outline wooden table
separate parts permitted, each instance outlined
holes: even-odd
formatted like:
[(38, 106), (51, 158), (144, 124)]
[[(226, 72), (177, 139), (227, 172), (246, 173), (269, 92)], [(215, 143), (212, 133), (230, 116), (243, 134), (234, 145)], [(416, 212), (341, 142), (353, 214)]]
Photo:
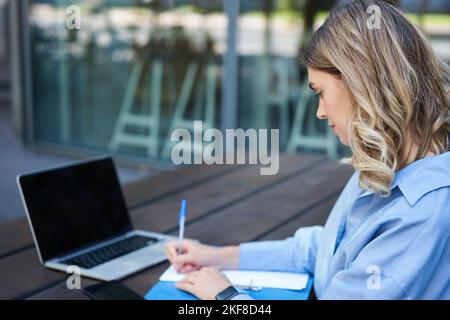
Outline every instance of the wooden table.
[[(204, 243), (219, 245), (227, 245), (259, 240), (283, 239), (293, 235), (296, 229), (302, 226), (323, 224), (343, 187), (353, 171), (350, 166), (337, 163), (322, 156), (300, 155), (281, 155), (279, 173), (272, 176), (260, 176), (259, 166), (243, 165), (223, 165), (219, 166), (197, 165), (185, 167), (134, 183), (124, 186), (124, 192), (135, 228), (176, 235), (178, 234), (178, 217), (179, 203), (182, 198), (188, 199), (188, 212), (185, 233), (186, 237), (197, 239)], [(0, 299), (89, 299), (81, 290), (68, 290), (66, 284), (67, 274), (44, 268), (39, 262), (26, 219), (21, 219), (0, 225)], [(143, 296), (157, 280), (159, 276), (170, 265), (165, 262), (123, 279), (124, 283)], [(82, 278), (81, 283), (82, 287), (99, 282), (88, 278)]]

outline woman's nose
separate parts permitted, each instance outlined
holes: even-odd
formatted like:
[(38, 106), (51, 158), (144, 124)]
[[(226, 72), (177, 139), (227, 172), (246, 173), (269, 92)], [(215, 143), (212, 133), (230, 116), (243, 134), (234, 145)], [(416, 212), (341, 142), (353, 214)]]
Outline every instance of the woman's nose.
[(319, 106), (317, 110), (316, 116), (319, 120), (323, 120), (327, 118), (327, 116), (323, 108), (319, 102)]

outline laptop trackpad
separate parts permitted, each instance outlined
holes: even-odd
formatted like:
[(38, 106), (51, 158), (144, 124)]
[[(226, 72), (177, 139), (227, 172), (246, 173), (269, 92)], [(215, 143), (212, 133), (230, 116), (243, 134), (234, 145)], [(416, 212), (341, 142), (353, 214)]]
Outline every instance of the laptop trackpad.
[(119, 270), (117, 269), (133, 270), (137, 269), (156, 263), (160, 262), (165, 260), (166, 258), (164, 251), (164, 247), (158, 244), (156, 244), (141, 249), (106, 263), (101, 265), (97, 267), (95, 271), (106, 271), (110, 269)]

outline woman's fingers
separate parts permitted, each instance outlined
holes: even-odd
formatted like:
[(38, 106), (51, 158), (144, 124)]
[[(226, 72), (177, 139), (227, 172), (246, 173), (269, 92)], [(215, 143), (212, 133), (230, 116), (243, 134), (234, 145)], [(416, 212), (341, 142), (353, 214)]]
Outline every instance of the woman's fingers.
[(198, 269), (197, 264), (195, 260), (195, 254), (193, 254), (193, 247), (194, 243), (188, 240), (184, 240), (182, 244), (182, 254), (178, 254), (178, 242), (176, 241), (169, 242), (165, 248), (166, 257), (167, 256), (169, 261), (177, 272), (187, 273)]
[(176, 288), (180, 289), (184, 291), (190, 292), (190, 293), (194, 294), (195, 284), (195, 280), (197, 276), (198, 275), (194, 272), (190, 274), (189, 274), (186, 276), (180, 281), (175, 283)]
[[(174, 256), (178, 254), (179, 247), (179, 243), (176, 241), (172, 241), (168, 243), (167, 243), (165, 247), (171, 255), (172, 256)], [(182, 242), (181, 251), (181, 253), (185, 253), (190, 252), (188, 251), (192, 249), (192, 242), (187, 240), (186, 240)]]
[(194, 284), (193, 284), (189, 282), (184, 281), (180, 281), (175, 284), (176, 288), (177, 288), (184, 291), (188, 292), (195, 295), (194, 292), (195, 288)]
[(179, 271), (181, 273), (188, 273), (198, 270), (199, 268), (198, 266), (191, 264), (186, 264), (182, 266)]
[[(171, 263), (172, 261), (177, 254), (178, 256), (178, 242), (174, 241), (167, 243), (165, 247), (165, 253), (168, 258)], [(182, 245), (182, 252), (187, 252), (185, 245), (184, 248)]]
[(169, 261), (172, 262), (173, 256), (172, 251), (171, 253), (170, 247), (169, 249), (166, 245), (165, 250), (165, 254)]
[(179, 270), (177, 271), (180, 273), (187, 273), (191, 272), (191, 265), (188, 264), (186, 265), (181, 266)]
[(183, 281), (189, 282), (190, 283), (195, 284), (195, 279), (197, 279), (199, 275), (199, 272), (195, 271), (196, 272), (192, 272), (186, 275), (182, 280)]
[(178, 273), (179, 272), (189, 272), (195, 269), (193, 267), (192, 264), (192, 258), (190, 254), (186, 253), (179, 255), (168, 248), (166, 250), (166, 257), (167, 255), (169, 261)]

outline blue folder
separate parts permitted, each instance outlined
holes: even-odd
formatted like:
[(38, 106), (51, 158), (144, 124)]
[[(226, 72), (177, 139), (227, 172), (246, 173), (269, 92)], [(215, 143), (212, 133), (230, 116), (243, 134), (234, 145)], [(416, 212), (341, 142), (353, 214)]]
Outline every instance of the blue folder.
[[(253, 299), (258, 300), (307, 300), (311, 291), (313, 283), (313, 278), (310, 276), (306, 288), (302, 290), (290, 290), (286, 289), (264, 288), (259, 291), (245, 290)], [(175, 282), (163, 281), (159, 281), (146, 293), (145, 298), (147, 300), (198, 300), (196, 297), (175, 287)]]

